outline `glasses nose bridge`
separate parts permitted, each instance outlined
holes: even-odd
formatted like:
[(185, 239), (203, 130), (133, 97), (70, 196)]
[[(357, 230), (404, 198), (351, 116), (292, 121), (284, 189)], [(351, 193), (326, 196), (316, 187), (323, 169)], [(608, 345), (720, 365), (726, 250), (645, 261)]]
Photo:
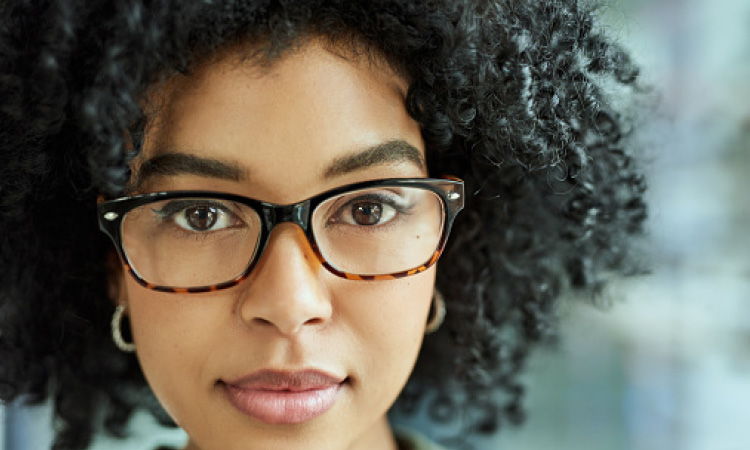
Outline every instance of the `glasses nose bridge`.
[(268, 203), (262, 203), (263, 221), (269, 235), (274, 227), (280, 223), (289, 222), (295, 223), (301, 227), (303, 231), (308, 232), (310, 220), (310, 205), (311, 201), (309, 199), (295, 204), (283, 205)]
[(265, 231), (262, 236), (259, 248), (250, 267), (254, 266), (263, 253), (265, 253), (274, 227), (282, 223), (290, 222), (298, 225), (306, 237), (313, 254), (317, 259), (323, 261), (310, 237), (309, 233), (311, 210), (311, 198), (298, 203), (286, 205), (282, 205), (264, 202), (261, 204), (262, 212), (262, 219), (264, 223)]

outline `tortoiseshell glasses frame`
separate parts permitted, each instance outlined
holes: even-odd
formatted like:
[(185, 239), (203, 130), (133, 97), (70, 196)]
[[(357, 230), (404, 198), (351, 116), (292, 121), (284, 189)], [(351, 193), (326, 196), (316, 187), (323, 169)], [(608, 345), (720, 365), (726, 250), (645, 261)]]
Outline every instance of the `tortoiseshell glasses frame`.
[[(303, 230), (314, 253), (325, 268), (334, 275), (351, 280), (388, 280), (401, 278), (422, 272), (433, 266), (444, 250), (454, 219), (464, 206), (464, 185), (462, 180), (451, 176), (443, 178), (395, 178), (361, 182), (338, 187), (293, 204), (281, 205), (229, 193), (209, 191), (176, 191), (158, 192), (118, 198), (110, 201), (100, 201), (98, 205), (98, 218), (100, 229), (112, 240), (121, 259), (132, 277), (141, 285), (149, 289), (163, 292), (184, 293), (212, 292), (233, 287), (247, 278), (267, 246), (271, 231), (278, 224), (285, 222), (295, 223)], [(195, 197), (208, 198), (234, 202), (245, 205), (253, 209), (261, 219), (261, 228), (257, 248), (244, 271), (234, 278), (217, 284), (185, 287), (158, 285), (143, 279), (133, 267), (123, 246), (122, 237), (122, 224), (126, 214), (135, 208), (155, 202), (166, 200)], [(310, 220), (316, 207), (328, 199), (348, 192), (365, 188), (396, 187), (418, 188), (434, 192), (442, 202), (444, 216), (442, 232), (436, 248), (430, 257), (420, 265), (396, 273), (380, 274), (359, 274), (344, 272), (337, 269), (327, 261), (318, 247)]]

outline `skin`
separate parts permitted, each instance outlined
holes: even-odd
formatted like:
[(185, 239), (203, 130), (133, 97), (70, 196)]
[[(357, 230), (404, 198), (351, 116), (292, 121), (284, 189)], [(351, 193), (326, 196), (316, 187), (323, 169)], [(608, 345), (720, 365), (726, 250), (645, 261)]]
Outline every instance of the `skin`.
[[(314, 449), (387, 450), (398, 448), (385, 415), (408, 380), (421, 345), (435, 281), (435, 267), (403, 279), (371, 282), (339, 279), (319, 264), (299, 226), (284, 222), (273, 230), (268, 247), (248, 279), (234, 288), (207, 294), (161, 293), (144, 288), (120, 270), (112, 280), (118, 302), (127, 305), (137, 357), (150, 386), (173, 419), (190, 437), (186, 450)], [(242, 48), (233, 48), (198, 67), (191, 75), (174, 77), (153, 88), (148, 97), (155, 116), (145, 135), (143, 151), (132, 167), (136, 175), (141, 162), (166, 150), (233, 162), (247, 175), (235, 180), (184, 173), (151, 177), (138, 187), (138, 192), (184, 189), (224, 191), (282, 204), (295, 202), (334, 187), (360, 181), (396, 177), (425, 177), (425, 169), (408, 160), (386, 163), (325, 179), (323, 169), (337, 159), (397, 138), (425, 153), (419, 126), (407, 113), (404, 104), (407, 81), (376, 59), (345, 57), (314, 39), (265, 68), (236, 58)], [(314, 368), (349, 377), (332, 409), (300, 425), (269, 425), (241, 413), (231, 405), (216, 381), (237, 378), (265, 368), (288, 370)]]

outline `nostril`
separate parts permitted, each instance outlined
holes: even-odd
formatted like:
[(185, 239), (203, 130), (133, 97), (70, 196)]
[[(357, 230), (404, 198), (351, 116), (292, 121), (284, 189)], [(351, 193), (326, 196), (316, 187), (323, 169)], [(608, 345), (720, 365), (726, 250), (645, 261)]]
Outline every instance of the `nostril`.
[(270, 320), (262, 318), (263, 317), (256, 317), (252, 320), (256, 323), (266, 326), (273, 326), (273, 324)]

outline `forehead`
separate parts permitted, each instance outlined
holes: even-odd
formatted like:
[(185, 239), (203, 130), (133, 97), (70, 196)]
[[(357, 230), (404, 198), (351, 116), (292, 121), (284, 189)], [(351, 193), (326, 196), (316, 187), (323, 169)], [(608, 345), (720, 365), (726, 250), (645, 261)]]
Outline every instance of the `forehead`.
[(232, 162), (248, 172), (246, 182), (256, 193), (277, 197), (294, 197), (348, 182), (393, 176), (420, 176), (413, 164), (402, 167), (391, 165), (373, 167), (365, 173), (351, 173), (338, 180), (325, 180), (322, 176), (333, 161), (366, 148), (397, 140), (410, 144), (424, 154), (424, 146), (418, 124), (405, 112), (404, 99), (408, 85), (405, 79), (371, 58), (348, 58), (313, 41), (285, 55), (270, 66), (262, 68), (252, 62), (241, 60), (239, 50), (229, 51), (196, 68), (189, 76), (175, 76), (153, 89), (147, 98), (151, 111), (150, 124), (146, 131), (141, 161), (164, 153), (175, 152)]

